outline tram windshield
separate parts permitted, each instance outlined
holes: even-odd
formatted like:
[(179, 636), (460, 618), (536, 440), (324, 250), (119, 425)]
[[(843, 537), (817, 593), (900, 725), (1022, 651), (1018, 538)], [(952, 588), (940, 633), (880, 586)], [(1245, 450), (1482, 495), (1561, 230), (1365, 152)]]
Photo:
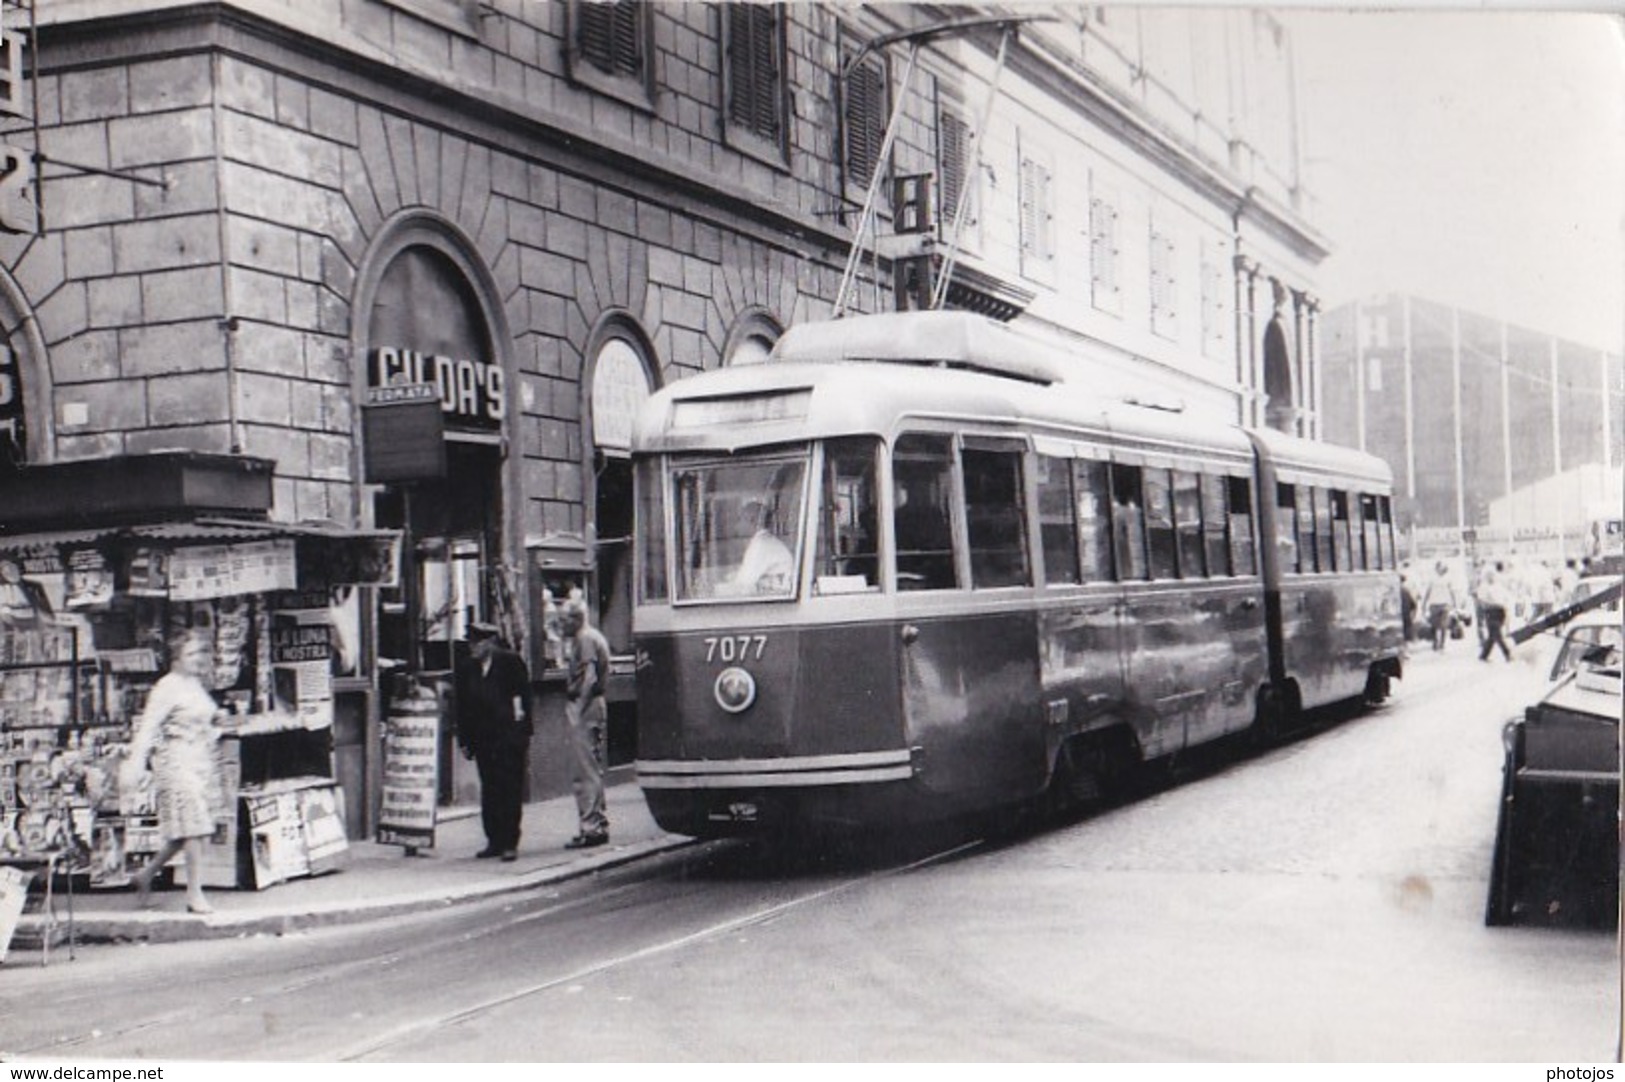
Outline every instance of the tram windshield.
[(800, 560), (800, 537), (808, 455), (801, 453), (735, 457), (726, 461), (673, 465), (671, 477), (675, 503), (676, 586), (674, 601), (726, 599), (787, 599), (795, 596)]

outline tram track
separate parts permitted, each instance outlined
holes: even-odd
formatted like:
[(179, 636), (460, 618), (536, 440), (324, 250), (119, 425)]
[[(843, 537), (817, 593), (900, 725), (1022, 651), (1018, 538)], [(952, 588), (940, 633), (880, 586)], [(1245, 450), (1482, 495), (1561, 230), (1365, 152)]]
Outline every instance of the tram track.
[(524, 1000), (627, 966), (721, 938), (745, 929), (766, 924), (800, 908), (852, 893), (878, 881), (917, 871), (979, 849), (986, 844), (982, 838), (968, 840), (897, 866), (867, 872), (859, 877), (818, 889), (676, 936), (505, 991), (453, 1011), (429, 1014), (399, 1025), (387, 1033), (343, 1049), (330, 1057), (337, 1062), (361, 1062), (380, 1055), (390, 1049), (449, 1026), (462, 1024)]
[[(217, 1036), (219, 1050), (233, 1050), (229, 1058), (285, 1058), (277, 1033), (300, 1034), (299, 1058), (323, 1062), (388, 1060), (389, 1052), (444, 1027), (469, 1022), (511, 1004), (615, 970), (771, 922), (789, 912), (855, 891), (870, 883), (949, 860), (986, 844), (979, 838), (908, 854), (905, 861), (853, 872), (838, 868), (833, 884), (824, 872), (811, 890), (795, 882), (808, 868), (785, 870), (767, 850), (768, 867), (732, 842), (709, 843), (548, 900), (511, 898), (395, 922), (354, 926), (293, 940), (294, 954), (272, 953), (246, 965), (224, 962), (215, 943), (207, 961), (182, 961), (167, 947), (155, 948), (142, 960), (164, 983), (141, 973), (139, 983), (152, 985), (150, 996), (130, 997), (137, 981), (69, 985), (56, 994), (39, 989), (52, 1003), (50, 1017), (80, 1019), (73, 1033), (51, 1032), (48, 1022), (37, 1026), (30, 1040), (6, 1039), (7, 1056), (43, 1056), (220, 1058), (197, 1050), (207, 1031)], [(550, 925), (563, 930), (578, 921), (590, 934), (599, 930), (593, 919), (617, 910), (665, 909), (682, 896), (696, 909), (708, 905), (720, 884), (760, 882), (781, 896), (695, 928), (670, 930), (647, 943), (601, 957), (588, 957), (508, 988), (441, 987), (434, 976), (484, 958), (470, 969), (499, 973), (502, 962), (535, 950), (549, 957), (559, 954), (544, 938), (527, 939), (524, 928)], [(369, 1019), (384, 1023), (381, 1030), (356, 1041), (355, 1030)], [(345, 1011), (323, 1011), (315, 1004), (344, 1000)], [(387, 937), (388, 949), (373, 949)], [(340, 1024), (347, 1014), (356, 1024)]]
[[(401, 966), (446, 950), (445, 940), (427, 939), (419, 944), (339, 962), (325, 955), (294, 966), (283, 980), (248, 992), (230, 991), (232, 985), (241, 983), (242, 973), (229, 971), (216, 976), (194, 976), (187, 981), (188, 1004), (111, 1028), (96, 1027), (85, 1033), (7, 1049), (8, 1054), (33, 1055), (74, 1051), (96, 1051), (98, 1046), (196, 1022), (199, 1002), (220, 1002), (239, 1007), (273, 1001), (349, 977), (365, 975), (369, 971)], [(460, 945), (493, 938), (526, 924), (557, 917), (644, 886), (641, 881), (617, 885), (499, 922), (466, 930), (455, 938)], [(71, 1017), (76, 1010), (105, 999), (105, 989), (94, 985), (77, 994), (52, 997), (58, 1013)], [(424, 920), (444, 919), (445, 914), (436, 914)], [(226, 995), (216, 998), (209, 993), (224, 990)], [(362, 932), (375, 930), (369, 925)]]

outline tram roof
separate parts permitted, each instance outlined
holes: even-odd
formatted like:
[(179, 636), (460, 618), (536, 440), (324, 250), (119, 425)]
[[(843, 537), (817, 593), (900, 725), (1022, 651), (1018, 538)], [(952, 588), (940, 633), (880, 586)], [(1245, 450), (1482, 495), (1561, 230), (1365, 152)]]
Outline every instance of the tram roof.
[(798, 324), (790, 328), (774, 347), (772, 356), (775, 361), (834, 362), (882, 362), (961, 369), (1046, 385), (1061, 382), (1080, 358), (981, 315), (958, 311), (924, 311), (903, 313), (885, 313)]
[(1281, 477), (1287, 480), (1317, 481), (1329, 477), (1348, 477), (1379, 482), (1385, 486), (1392, 485), (1392, 469), (1384, 460), (1356, 449), (1296, 437), (1271, 429), (1249, 429), (1249, 434), (1258, 446), (1261, 455), (1272, 461)]
[(633, 445), (636, 450), (735, 451), (745, 447), (850, 434), (890, 435), (905, 428), (941, 423), (985, 431), (1010, 430), (1042, 438), (1083, 441), (1175, 455), (1195, 450), (1235, 460), (1251, 457), (1251, 448), (1240, 428), (1179, 413), (1130, 405), (1092, 390), (1083, 381), (1047, 384), (975, 370), (883, 361), (831, 359), (819, 361), (779, 360), (704, 373), (678, 380), (655, 394), (640, 414)]
[[(784, 334), (767, 362), (712, 371), (678, 380), (655, 394), (639, 417), (633, 448), (732, 452), (745, 447), (861, 433), (888, 435), (928, 419), (986, 429), (1012, 428), (1036, 437), (1096, 441), (1120, 451), (1176, 455), (1196, 450), (1225, 460), (1250, 459), (1254, 449), (1247, 429), (1174, 410), (1154, 408), (1099, 389), (1085, 349), (1074, 352), (1015, 331), (986, 317), (964, 312), (887, 313), (796, 325)], [(1266, 452), (1285, 473), (1351, 476), (1391, 481), (1386, 465), (1366, 454), (1272, 432), (1255, 433)]]

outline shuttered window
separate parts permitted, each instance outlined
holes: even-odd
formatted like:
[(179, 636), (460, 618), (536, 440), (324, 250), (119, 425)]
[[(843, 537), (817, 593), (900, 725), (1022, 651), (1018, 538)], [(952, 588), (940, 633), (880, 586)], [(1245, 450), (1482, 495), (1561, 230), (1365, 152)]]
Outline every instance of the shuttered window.
[(842, 118), (843, 162), (846, 184), (860, 193), (866, 191), (877, 169), (885, 168), (880, 159), (889, 111), (886, 72), (883, 64), (878, 58), (868, 57), (849, 72), (842, 89)]
[(1121, 309), (1121, 290), (1119, 276), (1118, 208), (1115, 199), (1109, 192), (1097, 190), (1090, 199), (1090, 241), (1091, 299), (1097, 309), (1112, 313), (1119, 313)]
[(731, 137), (744, 136), (758, 141), (782, 159), (786, 151), (786, 98), (784, 62), (784, 7), (775, 4), (731, 3), (726, 5), (723, 26), (724, 39), (726, 116)]
[(1201, 331), (1204, 354), (1216, 358), (1224, 358), (1230, 335), (1231, 309), (1229, 300), (1232, 290), (1232, 278), (1227, 266), (1226, 253), (1217, 245), (1204, 241), (1201, 250)]
[(632, 104), (648, 107), (653, 104), (652, 37), (651, 8), (642, 0), (574, 0), (567, 9), (569, 41), (567, 52), (570, 79)]
[(642, 69), (643, 45), (639, 31), (642, 5), (634, 0), (621, 0), (613, 3), (589, 3), (577, 5), (577, 45), (583, 58), (599, 70), (607, 74), (638, 75)]
[(1151, 226), (1149, 259), (1150, 271), (1151, 318), (1152, 331), (1162, 337), (1173, 339), (1178, 337), (1179, 327), (1177, 265), (1177, 250), (1173, 236), (1154, 221)]
[(1023, 150), (1020, 163), (1019, 219), (1021, 272), (1025, 277), (1044, 284), (1054, 284), (1055, 238), (1053, 170), (1048, 160), (1037, 151)]
[(970, 126), (964, 116), (954, 108), (945, 105), (939, 109), (939, 153), (938, 157), (939, 179), (939, 197), (944, 221), (951, 225), (966, 187), (966, 179), (970, 165)]

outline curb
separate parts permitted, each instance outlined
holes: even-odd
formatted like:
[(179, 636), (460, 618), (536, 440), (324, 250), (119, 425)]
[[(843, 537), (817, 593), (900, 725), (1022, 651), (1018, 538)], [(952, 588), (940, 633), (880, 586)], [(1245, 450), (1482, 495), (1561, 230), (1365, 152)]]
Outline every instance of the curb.
[[(669, 836), (615, 848), (511, 878), (491, 879), (459, 887), (376, 899), (335, 902), (274, 912), (229, 913), (220, 911), (203, 917), (181, 913), (127, 912), (74, 916), (74, 945), (135, 942), (166, 943), (288, 934), (299, 931), (361, 923), (451, 907), (574, 879), (698, 843), (693, 837)], [(34, 912), (20, 918), (12, 942), (12, 950), (39, 950), (52, 920)], [(58, 913), (52, 943), (53, 952), (67, 946), (66, 917)]]

